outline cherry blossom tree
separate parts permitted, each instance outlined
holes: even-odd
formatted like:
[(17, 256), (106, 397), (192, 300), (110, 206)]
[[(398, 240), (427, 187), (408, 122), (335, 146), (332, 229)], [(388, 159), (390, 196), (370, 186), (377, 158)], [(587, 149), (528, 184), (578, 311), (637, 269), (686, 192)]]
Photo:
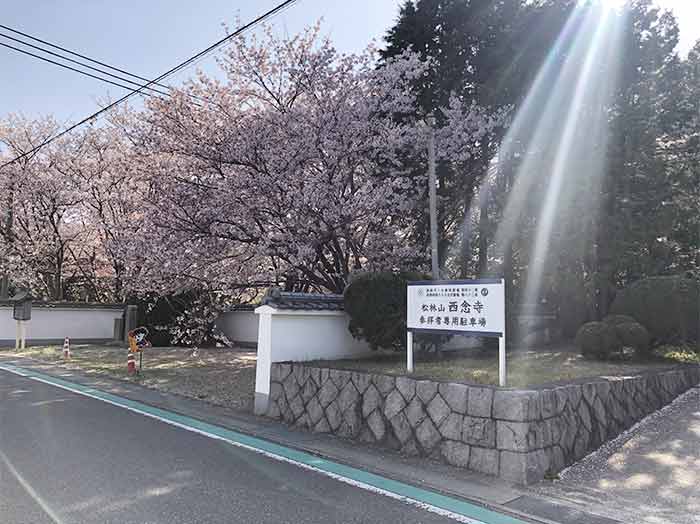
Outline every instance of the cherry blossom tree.
[[(404, 166), (406, 156), (423, 156), (426, 129), (412, 118), (415, 95), (411, 88), (427, 66), (410, 52), (394, 58), (378, 69), (373, 48), (356, 55), (339, 54), (315, 27), (291, 38), (278, 39), (269, 29), (263, 38), (238, 39), (219, 62), (227, 80), (221, 81), (201, 74), (169, 99), (154, 99), (134, 127), (144, 141), (141, 150), (143, 174), (150, 181), (139, 238), (133, 253), (147, 287), (234, 286), (262, 281), (280, 281), (290, 288), (298, 287), (343, 292), (350, 272), (368, 269), (421, 268), (427, 256), (408, 241), (413, 207), (425, 205), (426, 180)], [(468, 156), (490, 129), (499, 124), (500, 114), (494, 116), (476, 105), (461, 109), (457, 101), (444, 111), (448, 123), (439, 138), (453, 154)]]
[(0, 135), (7, 156), (13, 157), (31, 152), (17, 161), (3, 168), (0, 174), (0, 184), (6, 199), (6, 214), (0, 242), (2, 268), (16, 286), (30, 287), (36, 294), (57, 300), (64, 299), (65, 280), (70, 258), (68, 245), (82, 236), (83, 230), (76, 219), (75, 208), (81, 198), (75, 180), (56, 169), (58, 164), (64, 159), (66, 141), (57, 141), (34, 152), (31, 151), (55, 132), (58, 126), (50, 117), (33, 121), (19, 116), (11, 116), (3, 123)]

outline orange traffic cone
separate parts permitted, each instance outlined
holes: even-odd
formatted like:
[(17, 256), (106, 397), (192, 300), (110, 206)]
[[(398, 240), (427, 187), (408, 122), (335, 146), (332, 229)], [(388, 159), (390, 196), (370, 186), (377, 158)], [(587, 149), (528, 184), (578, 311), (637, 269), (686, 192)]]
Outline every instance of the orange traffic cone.
[(133, 352), (129, 351), (127, 359), (127, 368), (128, 374), (132, 374), (136, 373), (135, 359), (135, 355)]
[(64, 341), (63, 350), (63, 358), (67, 360), (70, 359), (71, 355), (70, 350), (70, 346), (69, 337), (65, 337)]

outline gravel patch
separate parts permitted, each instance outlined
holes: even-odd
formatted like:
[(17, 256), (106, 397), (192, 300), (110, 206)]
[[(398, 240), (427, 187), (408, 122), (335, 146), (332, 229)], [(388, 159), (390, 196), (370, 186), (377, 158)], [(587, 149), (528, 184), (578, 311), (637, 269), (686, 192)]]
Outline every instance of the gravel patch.
[(560, 474), (560, 480), (550, 483), (542, 483), (532, 488), (539, 496), (555, 498), (561, 502), (601, 515), (634, 524), (700, 524), (700, 388), (696, 387), (678, 398), (671, 404), (644, 419), (632, 428)]

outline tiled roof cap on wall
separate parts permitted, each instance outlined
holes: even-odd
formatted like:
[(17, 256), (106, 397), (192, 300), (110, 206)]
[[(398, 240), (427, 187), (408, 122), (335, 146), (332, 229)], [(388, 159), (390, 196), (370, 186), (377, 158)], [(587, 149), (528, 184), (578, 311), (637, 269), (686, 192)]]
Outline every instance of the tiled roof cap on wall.
[(343, 296), (338, 294), (305, 293), (293, 292), (285, 292), (278, 288), (271, 288), (262, 300), (261, 305), (267, 305), (276, 309), (297, 310), (328, 310), (341, 311), (344, 309), (343, 302)]

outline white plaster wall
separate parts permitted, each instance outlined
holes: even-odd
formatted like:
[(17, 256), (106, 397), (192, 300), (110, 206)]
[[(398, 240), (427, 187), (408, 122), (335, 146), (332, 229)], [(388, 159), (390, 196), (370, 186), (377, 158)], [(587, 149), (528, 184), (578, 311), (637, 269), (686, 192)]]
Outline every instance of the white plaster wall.
[(215, 324), (226, 336), (230, 340), (234, 342), (250, 344), (257, 344), (258, 340), (258, 331), (259, 319), (253, 310), (249, 311), (231, 311), (222, 313), (217, 319)]
[(272, 315), (271, 332), (271, 362), (296, 361), (305, 361), (321, 359), (330, 360), (349, 358), (367, 353), (369, 349), (367, 344), (352, 337), (348, 329), (349, 317), (343, 312), (326, 312), (335, 314), (329, 315), (290, 315), (282, 312)]
[(348, 330), (349, 317), (346, 313), (338, 311), (293, 311), (277, 310), (267, 306), (261, 306), (254, 311), (259, 315), (258, 357), (256, 367), (256, 384), (255, 407), (256, 413), (264, 413), (267, 409), (270, 387), (270, 369), (273, 362), (322, 360), (334, 360), (362, 356), (368, 354), (371, 350), (366, 342), (355, 339)]
[[(114, 331), (114, 319), (121, 318), (123, 310), (119, 308), (92, 308), (80, 307), (72, 308), (68, 306), (63, 307), (42, 307), (34, 306), (32, 310), (31, 320), (26, 323), (28, 341), (54, 340), (68, 337), (76, 339), (112, 339)], [(16, 323), (12, 315), (12, 307), (0, 306), (0, 339), (14, 341), (16, 332)]]

